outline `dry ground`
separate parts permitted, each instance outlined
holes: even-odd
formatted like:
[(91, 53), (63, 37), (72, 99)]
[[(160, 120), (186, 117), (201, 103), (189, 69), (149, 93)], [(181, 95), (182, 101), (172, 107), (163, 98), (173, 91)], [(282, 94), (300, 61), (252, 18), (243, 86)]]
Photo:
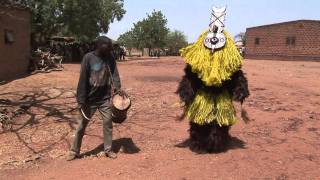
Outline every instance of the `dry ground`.
[(163, 58), (158, 59), (119, 63), (123, 86), (132, 97), (134, 103), (127, 122), (114, 128), (114, 149), (120, 153), (118, 159), (112, 160), (99, 156), (101, 151), (102, 135), (101, 121), (97, 115), (87, 128), (82, 149), (84, 158), (67, 163), (64, 159), (69, 148), (76, 122), (75, 101), (74, 95), (80, 66), (76, 64), (65, 65), (65, 71), (34, 75), (0, 86), (0, 108), (6, 108), (12, 111), (21, 107), (27, 111), (16, 117), (12, 132), (0, 133), (0, 179), (143, 179), (281, 179), (318, 179), (320, 175), (320, 109), (320, 62), (255, 61), (247, 60), (244, 66), (249, 82), (251, 96), (246, 102), (246, 106), (251, 118), (255, 120), (246, 126), (241, 120), (232, 128), (231, 133), (234, 138), (231, 149), (225, 153), (217, 154), (205, 154), (199, 155), (192, 152), (185, 146), (185, 142), (188, 137), (188, 121), (175, 121), (182, 112), (178, 105), (179, 99), (174, 93), (182, 75), (184, 65), (181, 58)]

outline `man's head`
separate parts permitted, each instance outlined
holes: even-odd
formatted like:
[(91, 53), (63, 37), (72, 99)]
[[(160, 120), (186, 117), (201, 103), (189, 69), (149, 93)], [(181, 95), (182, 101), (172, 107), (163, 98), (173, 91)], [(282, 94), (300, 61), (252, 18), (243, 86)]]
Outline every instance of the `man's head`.
[(103, 56), (107, 56), (110, 55), (113, 49), (112, 40), (109, 38), (105, 36), (99, 36), (96, 41), (96, 47), (97, 47), (96, 49), (99, 54), (99, 55)]

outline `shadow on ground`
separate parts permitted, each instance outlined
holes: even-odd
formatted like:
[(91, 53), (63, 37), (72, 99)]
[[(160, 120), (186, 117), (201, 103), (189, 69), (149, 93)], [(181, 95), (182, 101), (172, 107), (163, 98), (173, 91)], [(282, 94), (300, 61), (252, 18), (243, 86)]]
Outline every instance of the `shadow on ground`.
[[(226, 152), (230, 150), (239, 149), (246, 149), (245, 144), (246, 146), (246, 143), (240, 139), (236, 137), (231, 137), (231, 139), (228, 145), (227, 146), (226, 150), (221, 152), (215, 152), (217, 153), (221, 153)], [(186, 139), (186, 140), (176, 145), (175, 146), (175, 147), (182, 148), (188, 148), (194, 152), (201, 154), (205, 153), (203, 152), (201, 152), (192, 150), (191, 145), (191, 141), (190, 139)]]
[[(69, 132), (67, 131), (52, 132), (52, 130), (46, 128), (46, 133), (50, 136), (58, 135), (59, 136), (57, 140), (53, 142), (50, 140), (46, 141), (42, 141), (41, 148), (38, 147), (31, 139), (38, 139), (37, 134), (42, 134), (37, 131), (43, 132), (45, 131), (44, 127), (49, 123), (60, 124), (67, 124), (69, 130), (73, 130), (75, 127), (75, 120), (72, 115), (75, 111), (76, 104), (73, 102), (65, 102), (70, 99), (74, 99), (74, 92), (72, 89), (56, 88), (48, 88), (46, 89), (41, 89), (34, 91), (18, 91), (14, 92), (0, 93), (0, 110), (8, 112), (7, 115), (9, 117), (11, 125), (9, 129), (1, 130), (0, 134), (9, 133), (13, 133), (22, 144), (35, 154), (37, 154), (50, 151), (55, 146), (63, 141), (67, 144), (69, 144), (68, 138)], [(14, 99), (8, 99), (7, 97), (12, 98)], [(51, 134), (53, 133), (59, 133), (57, 134)], [(29, 131), (24, 131), (26, 129)]]
[[(113, 140), (113, 143), (112, 150), (117, 153), (121, 152), (127, 154), (135, 154), (140, 152), (140, 148), (136, 146), (136, 145), (131, 138), (119, 138), (121, 139)], [(90, 156), (95, 156), (104, 151), (104, 146), (105, 145), (101, 144), (100, 145), (93, 149), (93, 150), (86, 152), (81, 155), (81, 157)]]

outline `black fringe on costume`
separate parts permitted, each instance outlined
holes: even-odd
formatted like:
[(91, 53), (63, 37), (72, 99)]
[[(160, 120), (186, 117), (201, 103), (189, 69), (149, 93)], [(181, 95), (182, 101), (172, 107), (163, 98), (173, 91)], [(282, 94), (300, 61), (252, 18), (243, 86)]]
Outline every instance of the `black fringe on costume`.
[(240, 70), (233, 74), (231, 81), (227, 83), (231, 84), (229, 90), (231, 95), (232, 93), (233, 100), (236, 101), (243, 103), (244, 100), (250, 95), (249, 91), (247, 78), (245, 76), (242, 70)]
[(179, 84), (178, 88), (176, 92), (179, 96), (180, 98), (186, 105), (191, 103), (193, 100), (195, 96), (197, 90), (201, 88), (202, 84), (200, 79), (197, 76), (197, 74), (192, 72), (191, 70), (191, 66), (189, 65), (188, 64), (185, 68), (185, 74)]
[(191, 122), (190, 125), (190, 149), (195, 152), (200, 153), (217, 153), (226, 151), (228, 146), (231, 139), (229, 132), (230, 127), (228, 126), (224, 126), (220, 127), (217, 123), (213, 123), (206, 125), (200, 125)]
[(248, 87), (248, 82), (242, 70), (237, 71), (237, 72), (232, 75), (231, 80), (229, 80), (223, 83), (222, 87), (209, 87), (204, 85), (200, 78), (198, 78), (197, 74), (192, 72), (191, 70), (191, 66), (188, 64), (185, 68), (185, 76), (183, 76), (182, 80), (180, 83), (176, 92), (180, 97), (180, 98), (186, 105), (190, 104), (193, 100), (197, 91), (201, 88), (202, 88), (206, 91), (214, 93), (218, 93), (222, 92), (223, 89), (228, 89), (233, 98), (234, 101), (237, 101), (243, 103), (244, 100), (250, 95)]
[[(234, 101), (243, 102), (249, 95), (248, 83), (244, 73), (240, 70), (233, 74), (230, 80), (223, 83), (222, 87), (209, 87), (204, 85), (200, 78), (198, 78), (197, 74), (191, 71), (191, 66), (187, 65), (185, 68), (185, 75), (180, 83), (176, 92), (187, 107), (194, 100), (196, 93), (199, 89), (217, 94), (221, 92), (225, 89), (228, 89)], [(226, 151), (230, 141), (229, 126), (224, 126), (220, 127), (217, 123), (213, 123), (205, 125), (200, 125), (190, 122), (190, 146), (191, 150), (199, 153), (203, 153), (207, 152), (211, 153), (217, 152), (215, 153)], [(184, 115), (180, 118), (183, 119)]]

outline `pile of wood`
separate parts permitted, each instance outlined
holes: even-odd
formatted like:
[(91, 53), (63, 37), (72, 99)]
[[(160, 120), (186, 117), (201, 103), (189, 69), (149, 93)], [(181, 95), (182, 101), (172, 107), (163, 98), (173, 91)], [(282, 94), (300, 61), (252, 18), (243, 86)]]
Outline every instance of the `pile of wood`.
[(0, 132), (10, 131), (9, 130), (11, 129), (12, 125), (12, 121), (13, 121), (10, 115), (10, 112), (6, 109), (0, 109)]
[(49, 52), (44, 52), (40, 50), (38, 50), (34, 52), (30, 60), (31, 61), (30, 66), (30, 70), (32, 73), (32, 74), (41, 72), (44, 73), (48, 73), (54, 71), (62, 71), (63, 69), (62, 63), (63, 59), (63, 56), (58, 56)]
[[(30, 103), (26, 103), (18, 106), (14, 106), (2, 107), (0, 106), (0, 133), (1, 133), (13, 130), (12, 129), (13, 124), (14, 126), (14, 121), (20, 116), (27, 113), (28, 109), (31, 108), (32, 105)], [(11, 104), (12, 102), (10, 100), (6, 99), (0, 99), (0, 105), (2, 104)]]

